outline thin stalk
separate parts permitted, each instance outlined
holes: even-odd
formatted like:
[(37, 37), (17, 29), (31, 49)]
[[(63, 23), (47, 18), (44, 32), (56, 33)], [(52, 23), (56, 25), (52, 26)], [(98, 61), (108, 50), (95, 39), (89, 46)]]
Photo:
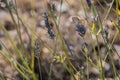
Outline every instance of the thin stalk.
[(63, 0), (60, 0), (60, 10), (58, 22), (58, 25), (60, 25), (61, 14), (62, 8), (62, 4)]
[(69, 70), (69, 67), (64, 63), (62, 63), (62, 64), (73, 77), (74, 79), (75, 80), (77, 79), (75, 77), (73, 71), (71, 71), (71, 67)]
[(32, 72), (26, 69), (26, 68), (16, 61), (15, 61), (17, 66), (21, 68), (19, 69), (22, 69), (22, 71), (27, 72), (31, 74)]
[(39, 76), (40, 80), (42, 80), (42, 73), (41, 62), (40, 57), (36, 57), (38, 61), (39, 71)]
[(51, 63), (50, 66), (50, 70), (48, 76), (49, 74), (48, 80), (51, 80), (52, 69), (53, 63)]
[(57, 37), (53, 40), (54, 46), (53, 56), (57, 55), (56, 54), (57, 46), (57, 40), (58, 36), (55, 36)]
[[(13, 55), (10, 51), (4, 44), (0, 39), (0, 41), (1, 45), (6, 49), (4, 50), (8, 52), (8, 55), (6, 56), (5, 57), (9, 59), (12, 57), (13, 57)], [(3, 52), (3, 51), (2, 50), (2, 52)], [(11, 54), (10, 55), (10, 53), (11, 53)], [(5, 54), (4, 53), (4, 55), (5, 55)]]
[(92, 65), (92, 67), (93, 65), (96, 69), (97, 67), (93, 62), (91, 58), (90, 58), (86, 55), (85, 54), (81, 48), (80, 50), (81, 52), (85, 57)]
[(7, 37), (12, 45), (16, 52), (20, 57), (20, 58), (25, 66), (30, 70), (31, 70), (28, 65), (28, 64), (25, 60), (23, 56), (16, 46), (14, 42), (7, 31), (6, 30), (2, 24), (0, 24), (1, 27)]
[(89, 80), (89, 66), (88, 59), (86, 60), (87, 66), (87, 80)]
[(58, 36), (61, 42), (62, 42), (62, 46), (66, 56), (66, 61), (67, 59), (68, 63), (71, 67), (72, 68), (76, 71), (74, 72), (77, 72), (77, 70), (73, 65), (70, 60), (69, 57), (67, 49), (67, 47), (61, 34), (59, 29), (59, 25), (57, 23), (55, 17), (54, 19), (54, 15), (52, 11), (50, 10), (51, 15), (55, 24), (57, 32), (58, 32)]
[[(14, 16), (11, 9), (8, 4), (7, 1), (8, 0), (5, 0), (6, 6), (7, 7), (11, 17), (14, 23), (18, 36), (20, 40), (21, 44), (23, 50), (26, 50), (23, 42), (21, 37), (21, 33), (19, 28), (21, 27), (19, 26), (18, 26), (14, 18)], [(17, 14), (17, 19), (18, 17), (18, 13), (15, 7), (15, 10)], [(19, 19), (18, 18), (18, 20), (19, 20)]]
[(100, 48), (98, 38), (97, 34), (96, 36), (98, 48), (98, 52), (100, 60), (100, 71), (102, 80), (106, 80), (105, 79), (103, 71), (102, 60), (102, 58)]
[[(114, 42), (117, 36), (118, 32), (117, 31), (110, 45), (110, 49), (108, 50), (111, 50)], [(105, 58), (104, 57), (104, 62), (109, 54), (107, 51)]]
[(34, 71), (34, 67), (35, 57), (34, 49), (35, 45), (34, 46), (35, 41), (33, 37), (33, 33), (31, 33), (32, 37), (31, 35), (31, 42), (30, 42), (32, 47), (31, 54), (32, 58), (31, 59), (31, 67), (32, 71)]
[[(112, 59), (111, 54), (109, 54), (110, 61), (112, 65), (112, 68), (114, 73), (114, 77), (117, 78), (117, 71), (116, 71), (114, 63)], [(119, 80), (118, 78), (117, 80)], [(118, 74), (118, 76), (119, 76), (119, 75)]]
[(26, 80), (30, 80), (28, 76), (26, 74), (25, 76), (25, 72), (24, 74), (17, 66), (15, 62), (14, 61), (13, 65), (16, 69)]
[[(93, 35), (90, 28), (91, 26), (88, 24), (88, 28), (90, 30), (90, 39), (91, 39), (92, 47), (94, 51), (94, 54), (96, 59), (96, 61), (98, 61), (98, 56), (97, 56), (97, 53), (95, 47), (94, 46), (95, 43), (94, 43), (94, 40), (93, 40), (92, 35)], [(86, 17), (87, 23), (89, 23), (88, 16), (84, 6), (82, 0), (79, 1), (82, 3), (82, 6), (84, 10), (84, 12)], [(93, 11), (93, 6), (91, 10)], [(90, 59), (88, 58), (88, 60)], [(98, 63), (98, 62), (97, 62)], [(95, 65), (95, 64), (94, 65)]]
[(112, 8), (114, 1), (115, 0), (112, 0), (112, 1), (111, 5), (106, 14), (105, 19), (104, 17), (102, 24), (104, 21), (105, 20), (106, 20)]
[[(89, 80), (89, 61), (90, 60), (86, 59), (87, 69), (87, 80)], [(88, 57), (88, 53), (85, 53), (87, 57)]]

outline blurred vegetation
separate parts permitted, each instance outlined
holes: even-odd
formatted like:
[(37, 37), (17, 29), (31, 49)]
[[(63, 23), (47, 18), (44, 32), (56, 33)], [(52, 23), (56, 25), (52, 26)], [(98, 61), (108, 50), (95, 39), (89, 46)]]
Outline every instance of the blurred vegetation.
[[(13, 73), (9, 78), (6, 74), (0, 73), (0, 79), (3, 80), (9, 80), (7, 79), (14, 80), (99, 80), (97, 79), (104, 80), (120, 80), (120, 54), (119, 50), (120, 42), (119, 37), (120, 39), (120, 0), (75, 0), (77, 1), (71, 0), (72, 1), (66, 0), (0, 0), (0, 14), (2, 14), (2, 11), (10, 16), (4, 16), (5, 19), (1, 20), (0, 23), (1, 35), (3, 31), (4, 40), (0, 39), (0, 54), (3, 58), (6, 63), (9, 63), (5, 66), (10, 65), (13, 70), (14, 75)], [(15, 33), (10, 34), (10, 31)]]

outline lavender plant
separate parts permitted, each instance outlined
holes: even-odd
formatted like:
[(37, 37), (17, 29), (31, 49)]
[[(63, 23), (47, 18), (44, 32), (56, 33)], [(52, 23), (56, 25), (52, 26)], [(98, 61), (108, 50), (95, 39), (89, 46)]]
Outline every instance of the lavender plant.
[[(97, 0), (99, 5), (95, 5), (95, 3), (91, 0), (86, 0), (86, 5), (83, 4), (84, 0), (78, 0), (78, 1), (83, 9), (85, 14), (83, 18), (80, 17), (83, 15), (75, 14), (73, 15), (79, 17), (72, 17), (72, 19), (74, 24), (73, 26), (70, 22), (70, 27), (68, 31), (68, 34), (64, 33), (64, 32), (67, 27), (67, 29), (69, 28), (64, 25), (68, 23), (67, 19), (63, 24), (61, 19), (64, 19), (63, 15), (65, 15), (65, 17), (71, 17), (71, 14), (74, 13), (78, 12), (74, 9), (74, 5), (67, 0), (63, 0), (57, 1), (56, 2), (60, 3), (60, 10), (56, 9), (57, 8), (57, 4), (52, 1), (53, 0), (44, 2), (48, 5), (48, 10), (47, 8), (44, 12), (43, 10), (43, 17), (42, 14), (35, 16), (32, 15), (32, 23), (36, 22), (33, 18), (37, 18), (38, 16), (42, 17), (45, 24), (44, 27), (40, 28), (41, 30), (43, 29), (47, 30), (47, 34), (49, 35), (50, 39), (45, 36), (43, 38), (41, 34), (39, 35), (33, 27), (37, 27), (33, 24), (31, 28), (20, 16), (19, 11), (17, 7), (17, 0), (0, 0), (0, 7), (7, 9), (7, 10), (10, 15), (15, 27), (15, 31), (17, 32), (17, 36), (19, 41), (20, 47), (17, 47), (17, 46), (9, 33), (5, 28), (1, 22), (0, 23), (0, 27), (9, 41), (10, 41), (12, 48), (15, 54), (20, 61), (20, 63), (11, 52), (12, 53), (7, 47), (7, 45), (4, 45), (4, 41), (0, 40), (0, 42), (2, 45), (3, 49), (0, 49), (0, 52), (3, 57), (8, 61), (17, 72), (20, 76), (21, 75), (24, 80), (98, 80), (96, 79), (104, 80), (108, 80), (108, 77), (112, 77), (114, 80), (118, 80), (120, 79), (119, 68), (120, 66), (115, 64), (115, 60), (116, 62), (117, 60), (119, 64), (120, 57), (119, 53), (115, 45), (120, 45), (115, 43), (116, 38), (119, 37), (120, 33), (120, 9), (119, 11), (120, 1), (118, 0), (112, 0), (112, 1), (108, 7), (109, 8), (103, 11), (106, 11), (105, 17), (104, 15), (102, 19), (97, 6), (99, 6), (100, 5), (103, 9), (101, 2)], [(110, 12), (114, 11), (115, 10), (116, 20), (115, 22), (114, 18), (111, 23), (113, 24), (114, 22), (114, 27), (116, 31), (114, 36), (111, 38), (108, 37), (110, 36), (109, 25), (104, 25), (104, 24), (107, 19), (109, 20)], [(27, 47), (26, 47), (25, 43), (22, 38), (22, 34), (23, 35), (21, 30), (23, 26), (27, 34), (27, 37), (29, 37), (29, 42)], [(73, 7), (73, 12), (70, 10), (67, 11), (71, 13), (64, 12), (62, 15), (63, 3), (63, 2)], [(70, 37), (73, 37), (72, 40), (76, 40), (77, 42), (73, 41), (69, 40), (74, 43), (75, 42), (74, 46), (71, 45), (68, 40), (66, 36), (66, 35), (70, 35)], [(76, 31), (79, 36), (74, 38), (73, 34), (76, 36), (75, 32), (71, 33), (71, 29), (75, 29), (73, 31)], [(37, 15), (37, 9), (35, 13), (34, 7), (30, 9), (32, 14), (36, 13)], [(81, 20), (82, 19), (87, 22), (87, 24), (83, 24)], [(115, 2), (116, 7), (114, 10), (113, 6)], [(4, 80), (4, 76), (2, 76), (2, 80)], [(105, 1), (103, 1), (103, 3), (108, 3)], [(88, 10), (91, 14), (87, 13)], [(46, 42), (49, 41), (50, 45)], [(28, 47), (30, 48), (29, 50), (26, 48)], [(80, 51), (74, 51), (78, 49)], [(66, 14), (69, 14), (69, 15), (66, 16)], [(91, 18), (92, 16), (92, 20), (91, 22)], [(44, 38), (47, 40), (43, 40)], [(102, 40), (101, 42), (99, 41)]]

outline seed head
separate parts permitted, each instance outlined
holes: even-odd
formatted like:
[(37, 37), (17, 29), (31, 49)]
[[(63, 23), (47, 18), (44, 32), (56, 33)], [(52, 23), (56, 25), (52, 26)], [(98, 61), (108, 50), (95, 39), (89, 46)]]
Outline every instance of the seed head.
[(53, 29), (53, 23), (50, 22), (48, 18), (48, 15), (45, 11), (44, 15), (44, 19), (45, 25), (47, 29), (49, 36), (51, 39), (54, 39), (55, 35), (52, 29)]
[(48, 15), (45, 11), (44, 16), (44, 20), (46, 27), (46, 28), (51, 29), (52, 28), (51, 23), (50, 24), (48, 17)]
[(48, 30), (49, 37), (52, 39), (54, 39), (55, 35), (53, 31), (52, 30)]
[(41, 54), (39, 42), (36, 40), (35, 43), (34, 48), (34, 52), (35, 56), (39, 57)]

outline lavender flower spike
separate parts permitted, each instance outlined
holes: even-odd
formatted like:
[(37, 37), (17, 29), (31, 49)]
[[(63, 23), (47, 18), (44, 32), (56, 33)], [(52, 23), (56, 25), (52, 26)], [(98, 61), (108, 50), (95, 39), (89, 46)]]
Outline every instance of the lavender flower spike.
[(91, 0), (86, 0), (87, 3), (89, 8), (91, 8), (92, 5)]

